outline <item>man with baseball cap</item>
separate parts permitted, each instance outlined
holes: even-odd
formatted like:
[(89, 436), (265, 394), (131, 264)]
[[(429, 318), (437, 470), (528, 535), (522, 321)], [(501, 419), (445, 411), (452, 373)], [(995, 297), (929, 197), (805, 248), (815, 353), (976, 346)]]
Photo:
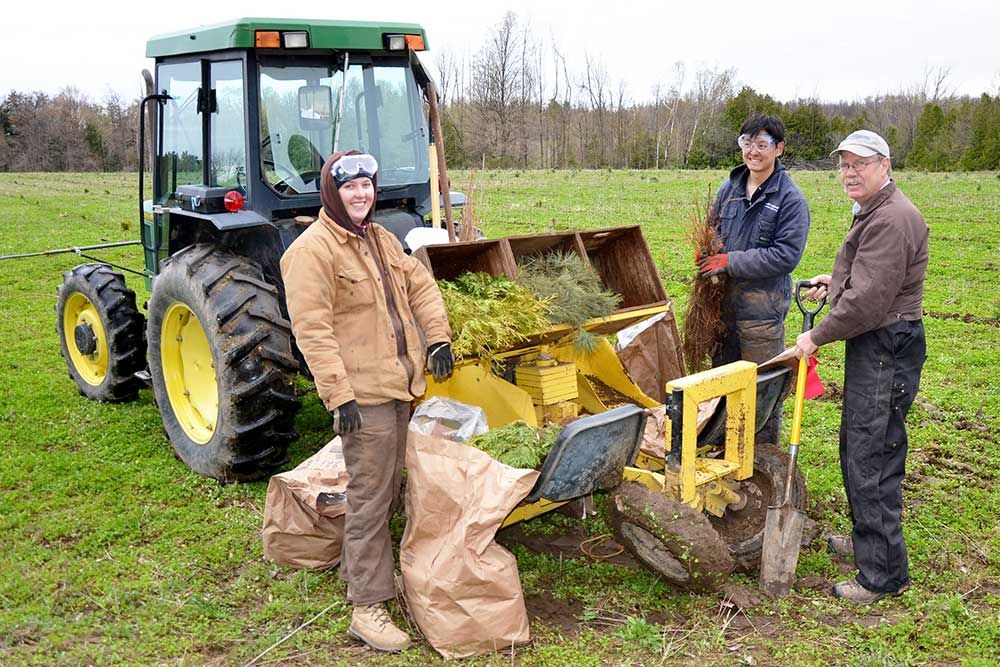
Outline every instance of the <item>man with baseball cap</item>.
[(812, 355), (819, 346), (838, 340), (846, 340), (844, 392), (840, 438), (840, 460), (853, 528), (850, 536), (831, 536), (828, 546), (837, 554), (854, 556), (858, 571), (857, 578), (835, 584), (833, 594), (857, 604), (869, 604), (889, 595), (899, 595), (909, 587), (908, 560), (901, 526), (903, 481), (908, 440), (904, 420), (917, 392), (926, 349), (922, 315), (923, 286), (928, 258), (928, 227), (920, 213), (891, 179), (890, 148), (881, 136), (865, 129), (849, 134), (830, 155), (838, 158), (839, 177), (849, 198), (853, 199), (853, 222), (836, 257), (832, 274), (815, 276), (806, 297), (818, 299), (830, 294), (830, 312), (815, 328), (797, 337), (795, 355)]

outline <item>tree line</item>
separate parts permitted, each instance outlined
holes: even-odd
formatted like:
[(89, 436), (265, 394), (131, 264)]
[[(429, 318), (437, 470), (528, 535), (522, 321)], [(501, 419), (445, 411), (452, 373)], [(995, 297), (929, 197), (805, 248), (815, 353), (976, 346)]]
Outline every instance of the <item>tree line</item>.
[[(632, 98), (624, 80), (613, 76), (599, 57), (586, 52), (577, 63), (552, 39), (541, 38), (516, 14), (509, 12), (489, 31), (477, 53), (463, 54), (447, 51), (436, 54), (437, 74), (448, 163), (453, 168), (721, 168), (739, 163), (735, 137), (741, 122), (752, 113), (777, 113), (787, 128), (785, 162), (802, 168), (825, 168), (832, 165), (828, 153), (853, 129), (866, 128), (881, 133), (891, 145), (895, 167), (932, 171), (1000, 169), (1000, 95), (958, 96), (949, 90), (947, 69), (926, 70), (922, 79), (905, 88), (855, 101), (831, 103), (808, 98), (784, 102), (739, 83), (735, 69), (703, 68), (692, 71), (681, 61), (641, 101)], [(74, 88), (68, 88), (54, 96), (12, 91), (0, 103), (0, 171), (137, 171), (138, 99), (127, 101), (112, 93), (96, 103)]]

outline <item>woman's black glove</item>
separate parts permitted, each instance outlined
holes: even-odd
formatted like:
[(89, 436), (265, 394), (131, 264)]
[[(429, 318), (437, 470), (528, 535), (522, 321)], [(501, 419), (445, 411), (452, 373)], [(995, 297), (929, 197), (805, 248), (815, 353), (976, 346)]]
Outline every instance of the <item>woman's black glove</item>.
[(333, 419), (333, 431), (339, 434), (344, 434), (353, 433), (359, 431), (362, 425), (362, 417), (356, 400), (351, 400), (329, 412)]
[(435, 380), (440, 381), (452, 374), (454, 363), (454, 358), (450, 343), (446, 342), (442, 342), (431, 345), (427, 351), (427, 365)]

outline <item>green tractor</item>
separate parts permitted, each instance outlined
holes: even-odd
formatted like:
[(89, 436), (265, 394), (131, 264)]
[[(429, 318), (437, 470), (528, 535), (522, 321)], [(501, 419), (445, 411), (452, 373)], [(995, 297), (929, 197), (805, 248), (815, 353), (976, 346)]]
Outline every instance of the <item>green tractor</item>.
[(424, 29), (410, 24), (248, 18), (152, 38), (145, 53), (155, 60), (155, 81), (147, 73), (147, 93), (140, 108), (140, 164), (145, 164), (146, 125), (152, 131), (152, 199), (146, 202), (142, 173), (138, 184), (145, 281), (151, 292), (144, 317), (122, 275), (106, 263), (86, 263), (67, 272), (57, 294), (57, 330), (70, 374), (84, 396), (97, 401), (129, 401), (150, 383), (169, 438), (178, 457), (198, 473), (227, 482), (259, 478), (286, 462), (299, 404), (293, 381), (299, 371), (307, 372), (292, 338), (278, 262), (283, 252), (318, 215), (320, 168), (334, 149), (357, 148), (376, 156), (380, 165), (376, 220), (404, 241), (410, 232), (439, 224), (438, 161), (424, 108), (437, 113), (433, 85), (415, 53), (426, 48)]

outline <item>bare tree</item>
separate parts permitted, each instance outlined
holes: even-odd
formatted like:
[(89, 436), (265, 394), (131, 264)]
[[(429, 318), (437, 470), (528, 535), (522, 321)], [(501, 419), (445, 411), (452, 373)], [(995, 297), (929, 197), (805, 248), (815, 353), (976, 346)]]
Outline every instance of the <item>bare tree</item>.
[[(607, 132), (607, 123), (608, 109), (612, 100), (608, 80), (608, 73), (602, 61), (586, 52), (584, 73), (580, 83), (580, 89), (584, 94), (588, 107), (593, 113), (596, 123), (594, 130), (581, 137), (585, 147), (585, 156), (590, 164), (597, 166), (606, 164)], [(581, 128), (586, 126), (581, 118)]]
[(497, 151), (498, 166), (510, 166), (513, 153), (511, 144), (518, 119), (518, 104), (522, 98), (521, 86), (524, 80), (522, 70), (524, 64), (519, 58), (521, 51), (517, 16), (512, 12), (507, 12), (499, 24), (494, 27), (476, 56), (473, 66), (473, 79), (470, 86), (470, 100), (479, 117), (482, 132), (481, 139), (487, 140), (484, 146), (481, 140), (479, 147), (485, 154)]

